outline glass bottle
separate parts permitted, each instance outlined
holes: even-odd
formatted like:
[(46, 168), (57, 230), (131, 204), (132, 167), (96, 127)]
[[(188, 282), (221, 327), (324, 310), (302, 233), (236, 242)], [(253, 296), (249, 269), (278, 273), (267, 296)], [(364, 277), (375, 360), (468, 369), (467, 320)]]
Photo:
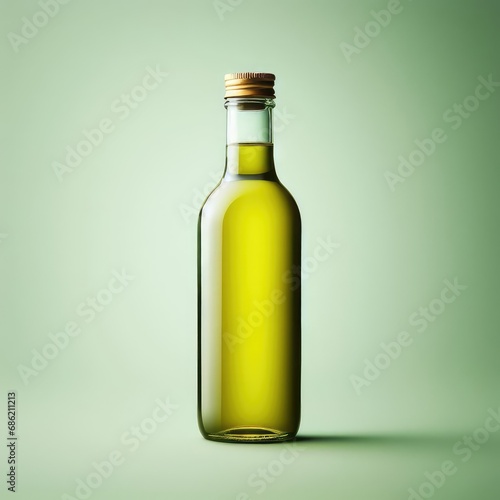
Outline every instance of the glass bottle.
[(295, 438), (300, 422), (301, 315), (300, 277), (301, 225), (299, 210), (293, 198), (276, 176), (273, 157), (272, 112), (274, 105), (274, 75), (263, 73), (238, 73), (225, 76), (226, 89), (227, 131), (226, 162), (223, 178), (206, 200), (200, 212), (198, 227), (198, 423), (204, 438), (221, 441), (254, 442), (284, 441)]

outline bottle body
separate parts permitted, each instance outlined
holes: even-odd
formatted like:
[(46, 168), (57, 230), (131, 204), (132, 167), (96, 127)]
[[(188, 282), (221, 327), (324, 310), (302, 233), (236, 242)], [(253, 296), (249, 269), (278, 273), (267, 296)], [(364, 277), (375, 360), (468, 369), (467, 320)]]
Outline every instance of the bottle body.
[[(227, 155), (224, 177), (205, 202), (200, 213), (198, 225), (198, 420), (201, 433), (208, 439), (222, 441), (253, 442), (283, 441), (294, 438), (298, 430), (300, 418), (301, 318), (300, 266), (301, 254), (301, 222), (298, 208), (293, 198), (277, 178), (274, 169), (270, 122), (273, 101), (248, 99), (229, 102)], [(255, 122), (268, 131), (256, 142), (243, 142), (250, 137), (255, 139)]]
[(292, 197), (280, 183), (274, 180), (253, 179), (249, 180), (224, 180), (209, 197), (201, 210), (199, 225), (199, 426), (205, 438), (241, 441), (280, 440), (293, 438), (298, 430), (300, 415), (300, 353), (301, 349), (300, 314), (300, 271), (301, 231), (299, 211)]

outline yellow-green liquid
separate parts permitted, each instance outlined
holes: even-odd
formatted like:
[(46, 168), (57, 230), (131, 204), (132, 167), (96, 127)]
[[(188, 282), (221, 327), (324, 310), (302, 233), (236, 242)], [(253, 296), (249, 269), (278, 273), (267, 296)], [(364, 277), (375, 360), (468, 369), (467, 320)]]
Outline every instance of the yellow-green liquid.
[(228, 158), (228, 172), (232, 170), (231, 161), (236, 161), (235, 175), (225, 178), (208, 198), (201, 211), (199, 223), (199, 388), (198, 415), (201, 432), (208, 439), (232, 441), (267, 441), (292, 439), (298, 430), (300, 415), (300, 248), (301, 231), (299, 210), (292, 197), (274, 176), (272, 165), (272, 145), (229, 145)]

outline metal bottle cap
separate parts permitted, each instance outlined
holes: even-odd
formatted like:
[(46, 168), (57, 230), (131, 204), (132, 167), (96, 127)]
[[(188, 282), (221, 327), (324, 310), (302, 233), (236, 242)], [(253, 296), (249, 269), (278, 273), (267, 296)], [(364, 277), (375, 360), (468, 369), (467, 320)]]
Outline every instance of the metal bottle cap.
[(226, 88), (225, 98), (240, 97), (260, 97), (274, 99), (275, 97), (274, 90), (275, 74), (263, 73), (243, 72), (245, 73), (234, 73), (225, 75), (225, 90)]

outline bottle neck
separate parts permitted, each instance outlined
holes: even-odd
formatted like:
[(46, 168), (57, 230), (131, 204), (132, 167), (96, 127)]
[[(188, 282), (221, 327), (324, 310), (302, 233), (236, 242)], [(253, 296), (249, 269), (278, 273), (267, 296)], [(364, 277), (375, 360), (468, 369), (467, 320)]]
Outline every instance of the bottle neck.
[(239, 179), (266, 178), (275, 178), (273, 154), (272, 121), (272, 110), (275, 106), (274, 100), (267, 98), (231, 98), (226, 100), (227, 120), (226, 165), (224, 175), (226, 179), (235, 178)]

